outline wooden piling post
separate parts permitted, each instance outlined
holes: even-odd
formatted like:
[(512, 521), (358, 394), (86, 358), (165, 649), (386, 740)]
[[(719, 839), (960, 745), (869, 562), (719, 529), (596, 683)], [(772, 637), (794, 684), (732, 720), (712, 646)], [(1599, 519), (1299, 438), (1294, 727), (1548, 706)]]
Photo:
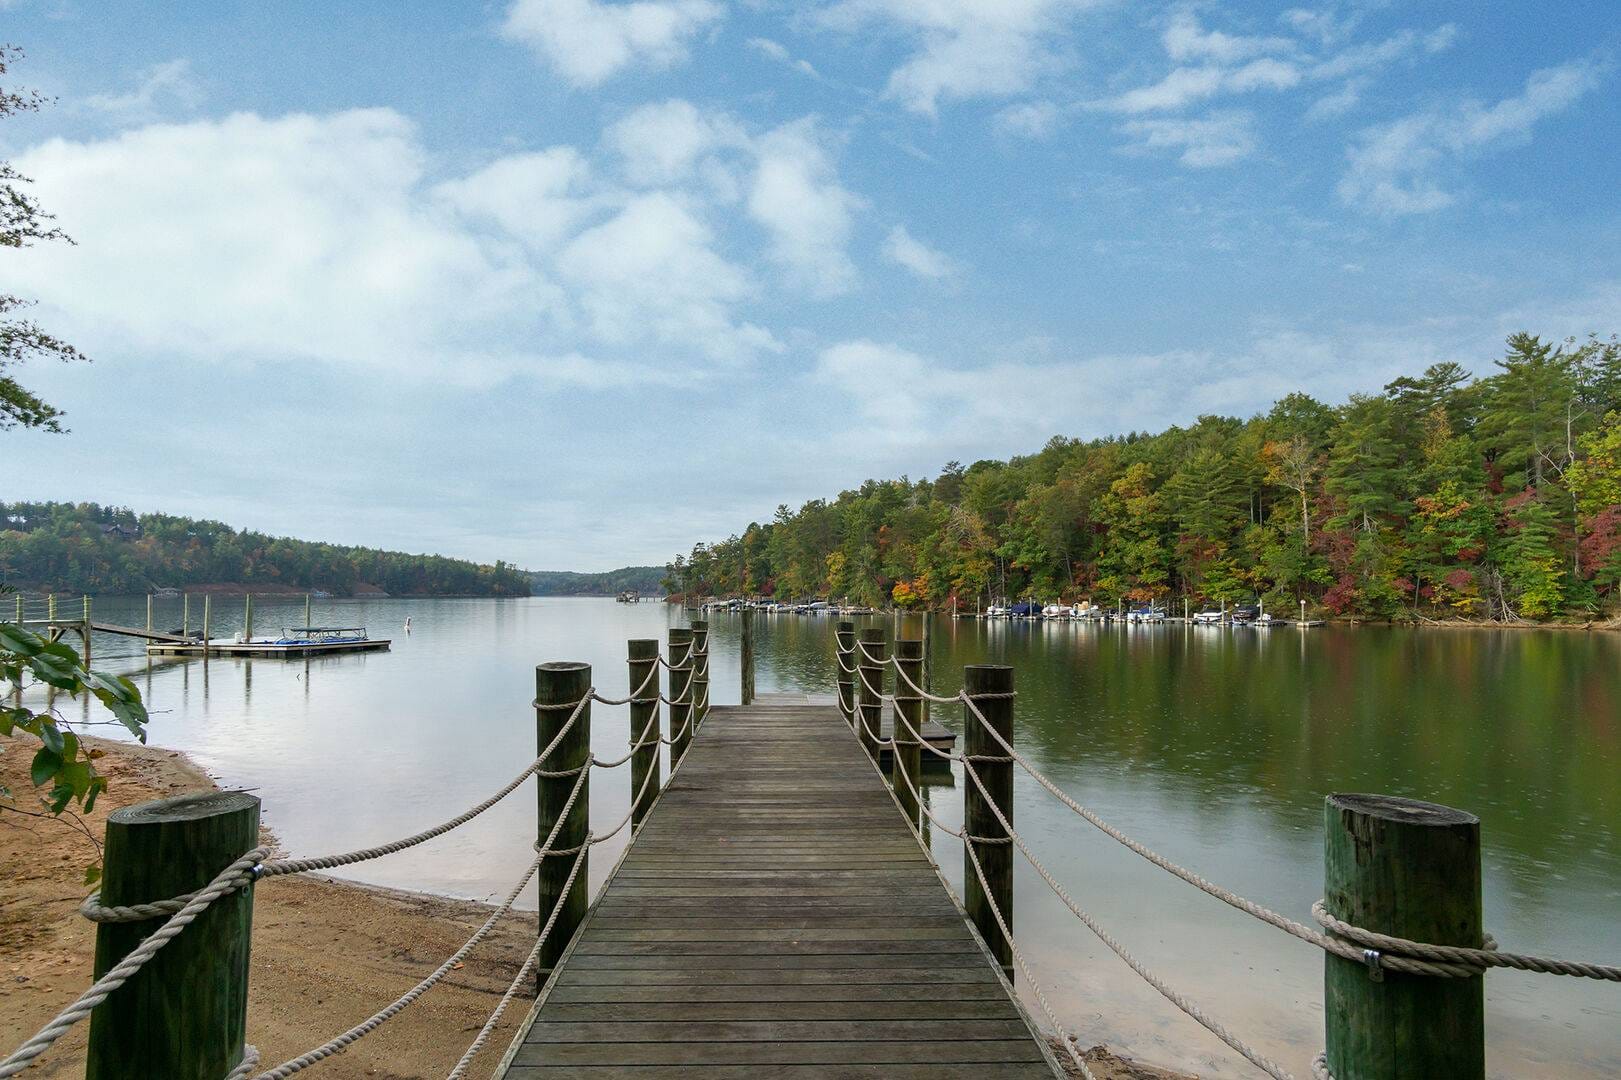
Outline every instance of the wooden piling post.
[(153, 628), (153, 595), (149, 592), (146, 598), (146, 630), (150, 633)]
[(855, 650), (855, 630), (853, 621), (840, 620), (836, 628), (836, 646), (839, 669), (836, 673), (839, 711), (852, 730), (855, 726), (856, 702), (854, 669), (856, 665)]
[(304, 609), (304, 625), (306, 629), (312, 625), (311, 620), (311, 603), (312, 599), (311, 595), (308, 591), (306, 594)]
[(243, 634), (245, 640), (251, 641), (253, 633), (253, 619), (252, 596), (250, 592), (245, 595), (244, 628)]
[(205, 659), (209, 656), (209, 643), (211, 636), (211, 594), (205, 593), (203, 603), (203, 655)]
[(933, 688), (932, 677), (932, 630), (933, 614), (932, 610), (925, 610), (922, 616), (922, 625), (921, 642), (922, 652), (920, 685), (924, 690), (932, 692)]
[[(144, 1080), (155, 1076), (183, 1080), (216, 1080), (233, 1070), (242, 1060), (246, 1022), (253, 897), (252, 884), (220, 897), (92, 1013), (87, 1054), (86, 1080)], [(169, 899), (202, 889), (226, 867), (259, 844), (260, 800), (243, 792), (212, 792), (142, 803), (112, 812), (107, 821), (101, 894), (103, 905), (124, 905)], [(94, 972), (100, 978), (167, 920), (163, 917), (136, 922), (100, 923), (97, 928)]]
[[(588, 859), (575, 876), (566, 898), (562, 890), (571, 873), (575, 852), (547, 856), (537, 874), (539, 886), (539, 907), (543, 921), (561, 901), (556, 922), (541, 951), (539, 963), (541, 986), (557, 962), (584, 917), (587, 907)], [(587, 663), (555, 662), (538, 665), (535, 670), (537, 753), (552, 743), (570, 720), (574, 707), (591, 691), (591, 668)], [(551, 846), (558, 852), (574, 849), (587, 842), (589, 781), (572, 774), (559, 776), (538, 776), (538, 806), (537, 839), (542, 842), (551, 833), (577, 783), (582, 785)], [(540, 769), (551, 772), (589, 769), (591, 706), (588, 701)]]
[[(1326, 798), (1324, 841), (1325, 873), (1324, 901), (1330, 915), (1368, 931), (1434, 944), (1481, 948), (1483, 940), (1479, 819), (1472, 814), (1432, 803), (1379, 795), (1337, 794)], [(1376, 955), (1364, 963), (1325, 953), (1325, 1023), (1328, 1067), (1336, 1080), (1395, 1080), (1399, 1077), (1446, 1077), (1450, 1080), (1480, 1080), (1485, 1075), (1483, 977), (1437, 978), (1378, 969)]]
[(669, 628), (667, 638), (667, 651), (670, 668), (670, 725), (672, 744), (670, 748), (669, 765), (671, 773), (685, 754), (692, 735), (690, 724), (693, 696), (692, 678), (693, 672), (693, 631), (688, 628)]
[(741, 644), (740, 649), (741, 671), (740, 704), (745, 706), (753, 704), (755, 694), (755, 675), (754, 610), (746, 607), (741, 610)]
[(896, 717), (892, 729), (892, 784), (903, 811), (909, 822), (915, 827), (919, 816), (918, 795), (921, 785), (921, 735), (926, 713), (925, 701), (906, 681), (922, 686), (925, 652), (922, 640), (897, 640), (895, 644), (895, 659), (897, 671), (893, 695), (895, 700)]
[(56, 600), (53, 593), (47, 595), (47, 621), (54, 624), (57, 616), (56, 611)]
[(632, 830), (639, 830), (648, 810), (659, 793), (659, 692), (658, 661), (660, 644), (657, 639), (633, 639), (628, 642), (628, 665), (629, 683), (632, 699), (630, 706), (630, 734), (634, 748), (630, 766), (631, 797), (634, 802), (632, 816)]
[[(1013, 845), (989, 804), (993, 802), (1012, 825), (1013, 764), (1004, 747), (987, 731), (972, 708), (964, 704), (964, 754), (985, 786), (989, 801), (970, 777), (965, 784), (965, 832), (984, 874), (989, 896), (966, 853), (964, 857), (964, 905), (969, 918), (1011, 979), (1012, 945), (1003, 933), (992, 910), (993, 901), (1011, 933), (1013, 929)], [(1014, 673), (1012, 667), (1000, 665), (969, 665), (964, 668), (964, 689), (992, 728), (1012, 745)]]
[(189, 593), (182, 593), (183, 604), (182, 621), (182, 636), (189, 636)]
[(880, 750), (882, 702), (886, 653), (886, 634), (882, 627), (868, 627), (860, 632), (855, 660), (858, 668), (859, 736), (861, 744), (875, 763), (879, 761)]
[(15, 623), (20, 626), (24, 623), (24, 598), (20, 591), (15, 598)]
[(692, 685), (693, 689), (693, 704), (692, 708), (693, 726), (691, 734), (695, 735), (706, 719), (710, 700), (709, 655), (708, 645), (709, 637), (709, 625), (707, 620), (692, 620), (691, 624), (693, 639), (692, 649), (693, 663)]

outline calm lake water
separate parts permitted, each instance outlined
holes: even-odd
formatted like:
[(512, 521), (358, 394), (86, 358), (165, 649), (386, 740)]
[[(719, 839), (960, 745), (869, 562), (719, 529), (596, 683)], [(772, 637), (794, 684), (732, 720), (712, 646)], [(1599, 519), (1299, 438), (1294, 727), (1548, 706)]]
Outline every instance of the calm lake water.
[[(1478, 813), (1484, 825), (1486, 923), (1506, 948), (1621, 963), (1621, 635), (1560, 632), (1354, 628), (1257, 631), (1171, 625), (1132, 627), (935, 620), (935, 692), (955, 691), (963, 663), (1006, 662), (1018, 668), (1017, 743), (1068, 793), (1174, 860), (1303, 921), (1321, 888), (1321, 799), (1331, 791), (1381, 792), (1439, 801)], [(604, 694), (626, 693), (625, 639), (658, 636), (684, 617), (660, 604), (567, 600), (352, 600), (316, 602), (314, 622), (363, 626), (394, 641), (389, 652), (297, 661), (147, 661), (136, 642), (97, 635), (96, 666), (133, 675), (153, 709), (150, 742), (187, 751), (227, 785), (256, 789), (279, 840), (295, 855), (323, 854), (391, 839), (458, 813), (513, 776), (535, 753), (532, 665), (553, 659), (590, 661)], [(1021, 832), (1075, 896), (1145, 962), (1302, 1077), (1322, 1038), (1320, 953), (1177, 881), (1106, 839), (1019, 773), (1014, 811)], [(1053, 1003), (1079, 1038), (1208, 1076), (1251, 1076), (1255, 1071), (1145, 985), (1086, 931), (1022, 862), (1015, 889), (1018, 934)], [(1621, 986), (1500, 971), (1487, 978), (1493, 1076), (1597, 1077), (1621, 1074)], [(533, 796), (527, 787), (470, 825), (420, 848), (352, 868), (357, 880), (483, 899), (501, 894), (527, 863), (535, 829)], [(832, 619), (797, 616), (757, 617), (758, 689), (833, 692)], [(713, 701), (738, 700), (738, 624), (734, 616), (712, 619)], [(593, 824), (613, 824), (629, 805), (627, 770), (594, 776), (590, 797)], [(628, 741), (627, 710), (596, 707), (592, 742), (601, 756), (619, 756)], [(255, 600), (256, 628), (303, 624), (302, 601)], [(962, 779), (941, 777), (928, 796), (943, 821), (961, 822)], [(101, 618), (144, 623), (145, 598), (97, 600)], [(951, 837), (935, 838), (935, 855), (960, 889), (963, 857)], [(215, 602), (216, 635), (239, 626), (240, 602)], [(618, 843), (591, 859), (594, 888), (618, 856)], [(179, 600), (160, 603), (160, 625), (179, 625)], [(961, 714), (942, 707), (935, 718), (960, 731)]]

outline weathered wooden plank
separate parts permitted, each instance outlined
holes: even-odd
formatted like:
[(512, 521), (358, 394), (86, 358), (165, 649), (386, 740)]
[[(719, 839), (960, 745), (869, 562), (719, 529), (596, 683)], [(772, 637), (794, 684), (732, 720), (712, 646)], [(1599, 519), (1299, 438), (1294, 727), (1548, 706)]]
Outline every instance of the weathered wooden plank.
[(1045, 1056), (1027, 1033), (1024, 1038), (993, 1041), (887, 1041), (643, 1043), (622, 1041), (609, 1043), (547, 1043), (525, 1042), (514, 1055), (513, 1064), (583, 1065), (600, 1064), (635, 1065), (830, 1064), (902, 1064), (1000, 1062), (1040, 1062)]
[(748, 708), (716, 706), (595, 907), (508, 1059), (506, 1080), (560, 1077), (782, 1077), (786, 1080), (1053, 1077), (1056, 1064), (941, 885), (937, 873), (907, 829), (886, 786), (835, 709), (765, 699)]
[(975, 1063), (969, 1064), (935, 1063), (924, 1065), (892, 1063), (878, 1064), (755, 1064), (739, 1066), (700, 1065), (696, 1066), (516, 1066), (505, 1074), (511, 1080), (558, 1080), (565, 1077), (587, 1080), (698, 1080), (1033, 1080), (1052, 1077), (1052, 1071), (1043, 1063)]

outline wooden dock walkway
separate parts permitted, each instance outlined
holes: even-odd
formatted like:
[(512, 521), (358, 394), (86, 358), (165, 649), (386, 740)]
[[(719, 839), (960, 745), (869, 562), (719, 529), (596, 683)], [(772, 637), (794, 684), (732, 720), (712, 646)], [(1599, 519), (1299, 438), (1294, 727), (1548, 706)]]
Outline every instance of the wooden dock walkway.
[(913, 838), (889, 792), (833, 705), (814, 705), (804, 696), (768, 695), (749, 707), (716, 706), (692, 743), (687, 760), (663, 794), (591, 911), (496, 1075), (514, 1080), (554, 1078), (963, 1078), (1004, 1080), (1059, 1076), (1055, 1061)]

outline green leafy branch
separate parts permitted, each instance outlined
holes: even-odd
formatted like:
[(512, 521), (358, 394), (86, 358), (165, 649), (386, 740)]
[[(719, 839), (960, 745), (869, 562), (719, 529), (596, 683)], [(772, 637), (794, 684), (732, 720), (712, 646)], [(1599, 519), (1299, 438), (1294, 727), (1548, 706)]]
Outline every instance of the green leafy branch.
[[(37, 712), (20, 704), (22, 690), (39, 682), (76, 698), (87, 692), (103, 704), (116, 720), (144, 744), (148, 715), (136, 686), (127, 678), (88, 670), (73, 649), (13, 624), (0, 622), (0, 682), (11, 684), (14, 704), (0, 706), (0, 736), (13, 737), (18, 730), (35, 736), (41, 743), (30, 764), (30, 780), (37, 789), (46, 789), (41, 801), (52, 815), (60, 815), (73, 804), (86, 813), (92, 810), (98, 796), (107, 789), (107, 780), (96, 772), (95, 762), (102, 752), (88, 748), (68, 723), (52, 709)], [(0, 802), (0, 812), (28, 813)], [(9, 799), (12, 793), (0, 786), (0, 797)], [(94, 879), (96, 867), (92, 867), (86, 879)]]

